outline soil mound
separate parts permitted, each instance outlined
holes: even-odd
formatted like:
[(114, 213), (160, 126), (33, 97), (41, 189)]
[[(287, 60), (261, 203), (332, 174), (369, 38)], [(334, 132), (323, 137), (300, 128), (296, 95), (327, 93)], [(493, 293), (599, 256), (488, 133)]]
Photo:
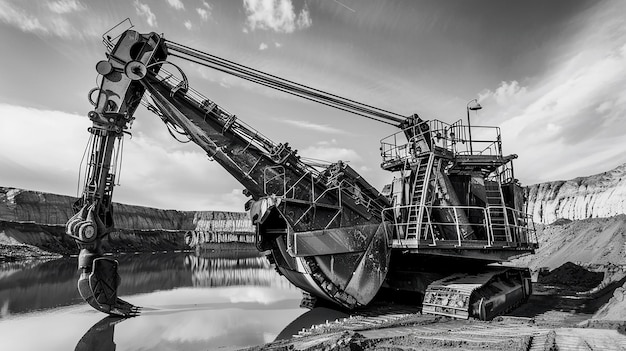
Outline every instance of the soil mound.
[(556, 226), (568, 224), (574, 221), (571, 220), (566, 218), (558, 218), (557, 220), (550, 224), (551, 225)]
[(613, 295), (607, 303), (600, 308), (592, 318), (594, 320), (603, 320), (622, 321), (626, 320), (626, 284), (614, 290)]
[(537, 225), (537, 235), (539, 243), (539, 247), (534, 255), (530, 255), (512, 261), (513, 264), (537, 269), (545, 267), (552, 270), (567, 262), (578, 262), (586, 264), (603, 265), (609, 264), (620, 265), (626, 265), (626, 213), (617, 216), (608, 218), (592, 218), (574, 221), (567, 224), (567, 220), (558, 221), (549, 226)]
[(559, 286), (577, 292), (587, 291), (592, 289), (600, 284), (604, 278), (604, 273), (590, 271), (578, 265), (571, 262), (567, 262), (539, 279), (540, 283)]

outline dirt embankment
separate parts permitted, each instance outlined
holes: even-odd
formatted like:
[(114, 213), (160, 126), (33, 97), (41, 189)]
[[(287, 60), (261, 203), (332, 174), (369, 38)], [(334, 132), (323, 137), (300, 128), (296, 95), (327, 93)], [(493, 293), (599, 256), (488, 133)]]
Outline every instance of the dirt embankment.
[(512, 261), (513, 264), (530, 267), (532, 269), (538, 269), (544, 267), (550, 270), (557, 268), (567, 262), (581, 263), (585, 265), (626, 265), (626, 214), (621, 214), (610, 218), (592, 218), (574, 221), (561, 219), (550, 225), (537, 225), (537, 234), (539, 247), (534, 255), (528, 256)]
[[(47, 225), (31, 223), (0, 221), (0, 260), (12, 260), (28, 258), (51, 256), (62, 256), (78, 254), (78, 248), (75, 242), (64, 233), (65, 228), (61, 225)], [(102, 248), (106, 252), (138, 252), (184, 250), (192, 248), (185, 243), (185, 236), (188, 232), (184, 231), (150, 230), (126, 230), (122, 229), (111, 233), (103, 242)]]
[[(193, 249), (210, 250), (213, 244), (235, 243), (246, 243), (250, 246), (254, 241), (254, 229), (246, 213), (214, 211), (186, 211), (166, 210), (121, 204), (114, 204), (114, 220), (116, 229), (103, 242), (103, 251), (108, 252), (135, 252), (180, 250)], [(77, 200), (73, 197), (11, 188), (0, 187), (0, 260), (11, 260), (32, 257), (76, 254), (78, 250), (74, 241), (64, 234), (64, 225), (73, 214), (72, 204)]]
[(537, 184), (526, 187), (528, 211), (536, 223), (550, 224), (559, 218), (567, 218), (573, 220), (580, 220), (588, 218), (595, 218), (615, 216), (626, 212), (626, 164), (623, 164), (612, 170), (591, 176), (577, 178), (565, 181), (556, 181)]

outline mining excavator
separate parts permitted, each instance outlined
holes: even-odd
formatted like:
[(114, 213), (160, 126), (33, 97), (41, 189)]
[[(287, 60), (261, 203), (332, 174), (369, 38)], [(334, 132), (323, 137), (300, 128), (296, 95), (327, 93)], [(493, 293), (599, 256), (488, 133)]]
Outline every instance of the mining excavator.
[[(141, 103), (164, 122), (174, 137), (191, 140), (243, 185), (250, 199), (245, 205), (256, 228), (255, 241), (258, 250), (264, 253), (279, 273), (304, 292), (303, 305), (311, 307), (325, 302), (347, 310), (367, 306), (381, 290), (391, 295), (411, 292), (416, 304), (422, 303), (423, 312), (462, 318), (490, 319), (513, 308), (527, 299), (531, 293), (530, 273), (527, 268), (507, 267), (500, 263), (535, 252), (537, 242), (532, 223), (524, 210), (524, 193), (513, 173), (512, 161), (517, 155), (503, 155), (500, 128), (463, 125), (460, 120), (451, 124), (436, 120), (423, 120), (416, 114), (407, 117), (319, 90), (238, 64), (169, 40), (156, 33), (141, 34), (130, 27), (116, 36), (105, 34), (106, 58), (95, 65), (102, 82), (88, 94), (95, 109), (87, 114), (91, 121), (83, 193), (74, 206), (76, 213), (66, 224), (66, 233), (78, 244), (79, 291), (83, 299), (97, 310), (113, 315), (129, 317), (139, 314), (140, 309), (116, 296), (120, 280), (117, 261), (103, 254), (100, 243), (114, 229), (112, 196), (121, 157), (120, 143), (131, 127), (136, 109)], [(323, 165), (309, 162), (286, 143), (275, 143), (228, 111), (190, 87), (185, 73), (173, 62), (174, 58), (221, 71), (275, 89), (397, 127), (397, 132), (381, 140), (382, 168), (392, 173), (393, 181), (379, 192), (346, 163), (340, 161)]]

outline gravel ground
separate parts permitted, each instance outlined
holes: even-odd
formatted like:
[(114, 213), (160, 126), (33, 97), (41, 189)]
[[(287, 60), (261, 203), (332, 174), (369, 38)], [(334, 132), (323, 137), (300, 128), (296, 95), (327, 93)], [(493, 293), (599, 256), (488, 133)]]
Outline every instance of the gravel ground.
[(58, 258), (63, 256), (61, 255), (45, 251), (34, 246), (22, 244), (4, 244), (0, 243), (0, 261), (13, 261), (35, 259)]
[(615, 300), (614, 294), (623, 295), (624, 289), (609, 286), (592, 294), (581, 294), (582, 290), (591, 289), (602, 281), (602, 277), (579, 266), (569, 263), (542, 277), (539, 283), (534, 284), (534, 292), (528, 302), (504, 316), (498, 317), (491, 321), (465, 320), (456, 320), (445, 317), (425, 315), (400, 306), (386, 310), (381, 309), (365, 315), (343, 318), (314, 326), (306, 325), (306, 318), (302, 318), (301, 328), (290, 326), (293, 330), (301, 330), (295, 337), (247, 349), (248, 351), (271, 350), (466, 350), (626, 350), (626, 320), (596, 320), (593, 315), (610, 299)]

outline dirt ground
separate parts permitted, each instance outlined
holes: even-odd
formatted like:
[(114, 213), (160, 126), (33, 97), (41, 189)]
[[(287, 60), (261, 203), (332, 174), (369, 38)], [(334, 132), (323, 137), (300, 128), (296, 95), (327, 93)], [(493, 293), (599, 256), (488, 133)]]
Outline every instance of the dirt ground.
[(610, 218), (597, 218), (578, 221), (559, 220), (548, 226), (538, 226), (537, 237), (540, 244), (536, 254), (512, 261), (512, 265), (530, 267), (539, 277), (533, 285), (533, 294), (526, 303), (505, 315), (491, 321), (461, 320), (422, 314), (412, 306), (393, 306), (363, 315), (356, 313), (320, 322), (320, 312), (310, 311), (316, 318), (307, 321), (306, 315), (299, 319), (300, 326), (290, 325), (290, 331), (299, 330), (293, 338), (283, 339), (248, 350), (484, 350), (626, 350), (626, 214)]
[(0, 232), (0, 262), (2, 261), (7, 262), (34, 259), (41, 259), (62, 257), (61, 255), (52, 253), (41, 249), (35, 246), (20, 243), (11, 238), (7, 237), (4, 233)]
[[(506, 314), (491, 321), (467, 320), (457, 320), (446, 317), (421, 314), (418, 306), (374, 306), (368, 311), (334, 316), (327, 310), (312, 309), (285, 329), (296, 337), (289, 338), (282, 334), (281, 340), (247, 350), (451, 350), (622, 350), (626, 350), (626, 285), (620, 269), (613, 265), (593, 265), (587, 267), (567, 262), (553, 270), (543, 272), (533, 286), (533, 294), (525, 304)], [(325, 314), (330, 321), (323, 321)]]

